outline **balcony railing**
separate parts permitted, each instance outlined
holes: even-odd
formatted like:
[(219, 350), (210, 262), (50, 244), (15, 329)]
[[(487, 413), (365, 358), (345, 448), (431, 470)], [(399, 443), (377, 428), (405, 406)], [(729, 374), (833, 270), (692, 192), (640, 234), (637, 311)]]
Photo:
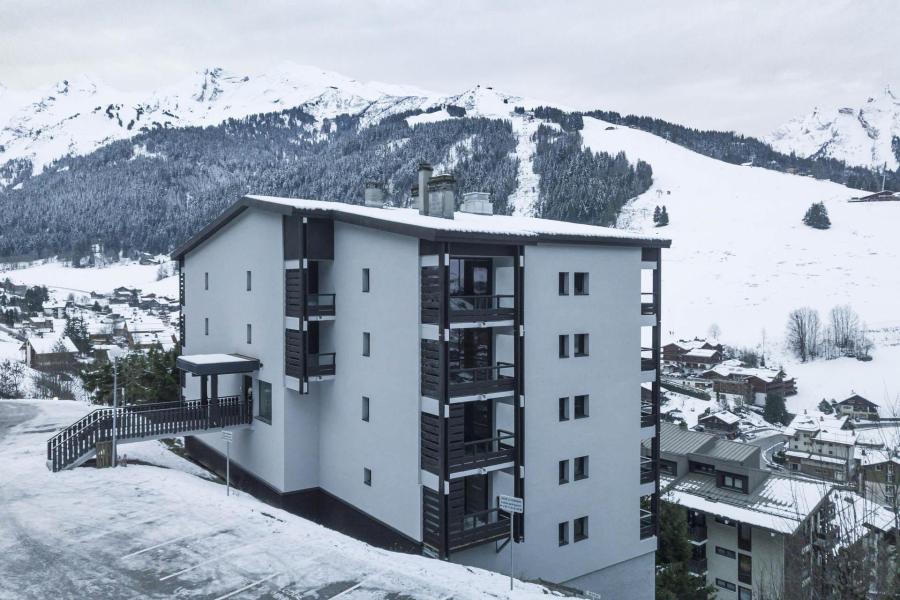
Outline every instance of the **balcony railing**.
[(467, 514), (449, 522), (449, 544), (451, 550), (457, 550), (483, 543), (494, 541), (508, 537), (510, 528), (509, 515), (495, 508), (483, 511)]
[(653, 293), (641, 293), (641, 315), (654, 315), (656, 312), (656, 307)]
[(515, 297), (511, 295), (467, 295), (463, 296), (453, 296), (449, 298), (450, 310), (450, 318), (452, 322), (479, 321), (509, 320), (514, 318), (515, 312)]
[(309, 354), (308, 359), (307, 374), (309, 377), (332, 376), (336, 374), (336, 357), (335, 353), (320, 353), (318, 354)]
[(656, 420), (658, 411), (655, 405), (651, 402), (641, 402), (641, 427), (651, 427), (656, 425)]
[(643, 539), (654, 536), (656, 532), (656, 525), (655, 516), (652, 511), (645, 509), (640, 509), (640, 538)]
[(704, 523), (704, 525), (689, 525), (689, 539), (693, 542), (699, 543), (707, 541), (707, 527)]
[(640, 463), (640, 483), (642, 484), (654, 482), (656, 479), (656, 465), (652, 457), (641, 456)]
[(657, 368), (658, 360), (658, 356), (653, 348), (641, 348), (641, 371), (652, 371)]
[(449, 392), (451, 397), (487, 394), (499, 392), (513, 392), (515, 385), (515, 365), (499, 361), (496, 366), (452, 369), (449, 372)]
[(690, 558), (688, 561), (688, 568), (690, 572), (696, 575), (704, 575), (707, 571), (707, 558)]
[(335, 316), (335, 294), (307, 294), (307, 313), (310, 318), (320, 317), (331, 317)]
[(461, 444), (451, 446), (450, 451), (449, 466), (452, 473), (478, 468), (485, 468), (514, 461), (514, 433), (506, 430), (498, 429), (496, 437), (488, 439), (465, 442)]

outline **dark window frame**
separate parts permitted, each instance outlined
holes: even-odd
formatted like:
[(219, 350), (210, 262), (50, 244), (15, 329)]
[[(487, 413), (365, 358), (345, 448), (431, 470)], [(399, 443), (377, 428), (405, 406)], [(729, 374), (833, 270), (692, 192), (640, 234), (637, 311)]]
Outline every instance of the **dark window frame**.
[(370, 293), (370, 268), (362, 268), (362, 293)]
[[(256, 419), (268, 424), (272, 425), (272, 384), (263, 380), (257, 379), (257, 412)], [(266, 394), (266, 389), (269, 392)]]
[(563, 485), (569, 483), (570, 480), (569, 475), (569, 459), (560, 460), (558, 466), (558, 481), (559, 485)]
[(750, 552), (752, 551), (752, 528), (749, 524), (743, 523), (738, 523), (737, 532), (738, 548), (743, 551)]
[(207, 291), (209, 290), (209, 274), (208, 272), (204, 272), (204, 290)]
[(586, 479), (589, 477), (589, 456), (576, 457), (573, 461), (573, 477), (574, 481), (578, 481)]
[(371, 336), (370, 332), (363, 332), (363, 341), (362, 356), (367, 357), (371, 357)]
[(569, 405), (569, 397), (559, 397), (559, 422), (564, 422), (570, 420)]
[(372, 471), (369, 467), (364, 467), (364, 476), (363, 481), (364, 485), (371, 487), (372, 485)]
[(728, 558), (733, 559), (737, 559), (737, 554), (735, 551), (719, 546), (715, 546), (715, 554)]
[(698, 473), (708, 475), (712, 475), (716, 473), (716, 470), (714, 465), (697, 461), (689, 460), (689, 472), (694, 473)]
[(736, 586), (735, 584), (719, 578), (716, 578), (715, 582), (718, 587), (731, 591), (736, 591)]
[(588, 539), (589, 535), (589, 523), (588, 516), (585, 516), (574, 519), (573, 524), (573, 538), (575, 543)]
[(659, 469), (661, 474), (666, 474), (675, 477), (679, 474), (677, 472), (678, 462), (663, 459), (659, 459)]
[(739, 586), (738, 591), (738, 600), (752, 600), (753, 596), (752, 595), (752, 590), (741, 586)]
[(252, 291), (252, 271), (248, 270), (246, 272), (246, 291)]
[(570, 354), (569, 349), (569, 334), (559, 334), (559, 358), (569, 358)]
[(207, 336), (209, 335), (209, 319), (208, 317), (204, 317), (204, 335)]
[[(748, 493), (748, 477), (744, 475), (741, 475), (725, 471), (717, 471), (717, 487), (740, 492), (745, 494)], [(726, 483), (726, 478), (730, 479), (733, 482), (730, 484)]]
[(582, 296), (589, 295), (589, 272), (574, 272), (574, 282), (573, 291), (575, 296)]
[(574, 334), (573, 339), (573, 357), (588, 357), (590, 350), (590, 339), (588, 333), (580, 333), (578, 334)]
[(248, 344), (252, 344), (252, 324), (248, 323), (246, 325), (246, 343)]
[(559, 272), (558, 287), (558, 296), (568, 296), (570, 292), (569, 285), (569, 272)]
[(569, 544), (569, 525), (568, 521), (558, 523), (558, 545), (561, 547)]
[(748, 554), (738, 554), (738, 582), (752, 585), (752, 557)]
[[(575, 420), (590, 417), (590, 397), (588, 394), (574, 395), (573, 404), (573, 417)], [(579, 411), (579, 402), (581, 406)]]
[(370, 422), (370, 403), (371, 405), (370, 397), (366, 396), (362, 396), (362, 413), (361, 417), (363, 422)]

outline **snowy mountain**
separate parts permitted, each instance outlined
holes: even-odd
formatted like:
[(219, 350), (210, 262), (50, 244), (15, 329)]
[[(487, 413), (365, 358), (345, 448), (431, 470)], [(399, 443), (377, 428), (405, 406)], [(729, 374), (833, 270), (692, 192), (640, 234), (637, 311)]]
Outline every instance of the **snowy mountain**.
[(51, 86), (30, 92), (17, 92), (0, 87), (0, 165), (14, 159), (26, 159), (32, 162), (35, 175), (59, 157), (86, 154), (113, 141), (128, 138), (155, 128), (217, 125), (227, 119), (300, 107), (319, 121), (342, 114), (361, 115), (361, 125), (368, 125), (392, 114), (450, 104), (461, 106), (475, 115), (494, 116), (508, 114), (520, 99), (478, 86), (459, 94), (444, 96), (409, 86), (364, 82), (313, 67), (283, 63), (260, 75), (235, 74), (220, 68), (204, 69), (188, 79), (170, 87), (146, 93), (120, 91), (86, 76), (60, 81)]
[(799, 156), (810, 157), (824, 156), (841, 160), (849, 164), (881, 169), (886, 163), (888, 170), (896, 170), (900, 165), (900, 98), (887, 86), (882, 94), (870, 97), (859, 107), (843, 107), (827, 110), (816, 109), (808, 115), (792, 120), (778, 128), (767, 140), (775, 149), (787, 154), (793, 152)]

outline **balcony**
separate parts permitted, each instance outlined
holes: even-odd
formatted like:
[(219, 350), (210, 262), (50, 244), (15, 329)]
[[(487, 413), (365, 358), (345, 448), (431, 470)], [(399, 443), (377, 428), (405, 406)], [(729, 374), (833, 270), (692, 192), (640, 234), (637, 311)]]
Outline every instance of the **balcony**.
[(468, 514), (450, 520), (448, 540), (451, 551), (456, 551), (473, 546), (510, 537), (510, 522), (509, 515), (496, 508)]
[(483, 396), (511, 392), (515, 389), (515, 365), (499, 361), (496, 366), (452, 369), (449, 372), (449, 397)]
[(476, 322), (509, 321), (515, 317), (515, 297), (511, 295), (462, 295), (449, 297), (451, 323)]
[(655, 482), (657, 474), (656, 465), (652, 457), (641, 456), (640, 461), (640, 483), (643, 484)]
[(654, 298), (654, 294), (652, 293), (641, 293), (641, 315), (656, 315), (656, 306)]
[(514, 433), (506, 430), (498, 429), (496, 437), (488, 439), (467, 442), (452, 445), (449, 450), (449, 466), (451, 474), (462, 472), (473, 469), (486, 468), (513, 462), (514, 458)]
[(641, 348), (641, 370), (645, 372), (648, 371), (655, 371), (658, 364), (658, 354), (651, 348)]
[(335, 353), (320, 353), (318, 354), (312, 354), (308, 355), (307, 376), (311, 379), (316, 379), (321, 380), (335, 376), (336, 370)]
[(335, 318), (335, 294), (307, 294), (307, 313), (309, 320), (315, 321), (318, 320), (330, 320)]
[(688, 533), (690, 541), (695, 545), (700, 545), (706, 542), (707, 538), (707, 528), (705, 524), (701, 525), (689, 525)]
[(650, 427), (655, 427), (658, 412), (654, 403), (642, 401), (641, 404), (641, 428)]
[(654, 536), (656, 533), (656, 522), (654, 513), (652, 511), (642, 508), (640, 511), (640, 538), (645, 539)]
[(688, 569), (692, 574), (700, 576), (707, 574), (707, 558), (690, 558), (688, 561)]

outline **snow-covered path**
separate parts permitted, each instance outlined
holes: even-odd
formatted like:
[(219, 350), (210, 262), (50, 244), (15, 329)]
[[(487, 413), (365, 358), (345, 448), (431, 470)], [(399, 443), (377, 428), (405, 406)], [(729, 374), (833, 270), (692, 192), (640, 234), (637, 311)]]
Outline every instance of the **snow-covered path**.
[(158, 441), (128, 445), (128, 457), (171, 467), (136, 465), (114, 469), (84, 468), (53, 474), (44, 465), (46, 439), (59, 427), (69, 423), (89, 409), (84, 404), (64, 401), (1, 401), (0, 412), (0, 599), (47, 598), (291, 598), (450, 598), (546, 598), (545, 588), (520, 582), (511, 596), (506, 576), (440, 561), (380, 550), (260, 502), (244, 493), (227, 498), (222, 485), (197, 476), (201, 470), (163, 449)]
[(542, 121), (530, 117), (512, 116), (510, 120), (517, 140), (516, 153), (519, 160), (517, 172), (517, 187), (509, 198), (509, 204), (513, 209), (513, 214), (517, 216), (534, 216), (536, 207), (539, 197), (539, 189), (540, 177), (533, 169), (536, 144), (534, 137)]

